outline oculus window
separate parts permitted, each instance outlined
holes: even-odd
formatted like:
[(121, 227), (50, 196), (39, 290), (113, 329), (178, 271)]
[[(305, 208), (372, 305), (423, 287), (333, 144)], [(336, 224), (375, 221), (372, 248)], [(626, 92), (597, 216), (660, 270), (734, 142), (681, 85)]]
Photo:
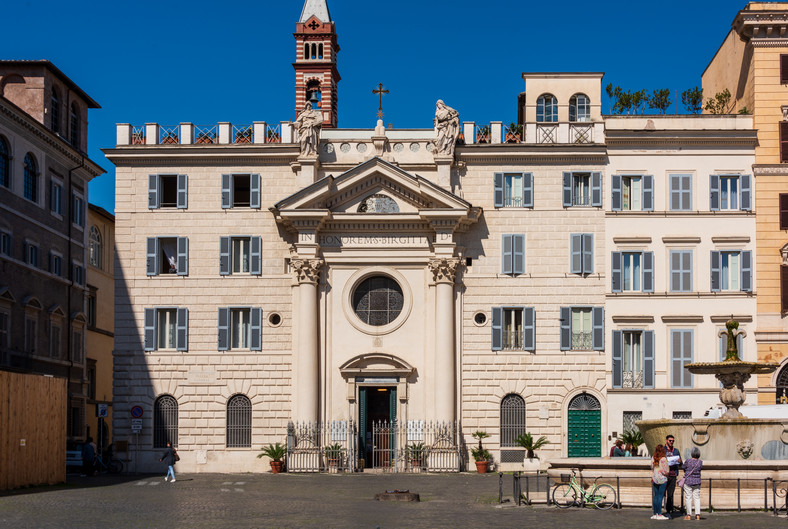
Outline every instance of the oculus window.
[(373, 276), (361, 282), (354, 292), (352, 297), (353, 309), (355, 313), (363, 323), (374, 326), (384, 326), (394, 321), (402, 312), (404, 304), (404, 298), (402, 289), (398, 283), (390, 277), (382, 276)]

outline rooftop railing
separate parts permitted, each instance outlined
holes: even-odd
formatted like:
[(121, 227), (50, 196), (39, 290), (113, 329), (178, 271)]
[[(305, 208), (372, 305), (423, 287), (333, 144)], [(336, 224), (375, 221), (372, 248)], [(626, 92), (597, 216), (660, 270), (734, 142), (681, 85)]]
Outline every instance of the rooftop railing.
[(191, 123), (184, 123), (174, 126), (163, 126), (156, 123), (148, 123), (142, 126), (133, 126), (129, 124), (117, 124), (117, 146), (134, 145), (208, 145), (294, 143), (293, 126), (292, 122), (282, 122), (270, 125), (265, 122), (255, 122), (250, 125), (234, 125), (228, 122), (222, 122), (215, 125), (197, 126)]

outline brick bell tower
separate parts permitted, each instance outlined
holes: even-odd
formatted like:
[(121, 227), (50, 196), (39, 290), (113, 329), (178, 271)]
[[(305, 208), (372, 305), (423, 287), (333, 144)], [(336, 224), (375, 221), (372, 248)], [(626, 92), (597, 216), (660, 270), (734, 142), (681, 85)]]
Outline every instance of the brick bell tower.
[(334, 24), (330, 16), (326, 0), (306, 0), (294, 35), (297, 47), (295, 64), (293, 64), (296, 76), (296, 117), (302, 111), (307, 101), (311, 101), (313, 108), (320, 108), (323, 113), (323, 128), (337, 128), (337, 107), (338, 93), (337, 86), (341, 78), (337, 69), (336, 56), (340, 49), (337, 40)]

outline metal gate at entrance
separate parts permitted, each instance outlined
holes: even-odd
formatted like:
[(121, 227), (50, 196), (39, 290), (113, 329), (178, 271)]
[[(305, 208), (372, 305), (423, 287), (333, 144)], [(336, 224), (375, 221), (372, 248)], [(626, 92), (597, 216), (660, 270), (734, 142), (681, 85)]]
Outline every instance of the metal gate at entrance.
[(396, 424), (397, 387), (359, 387), (359, 445), (366, 468), (378, 468), (390, 466), (392, 450), (396, 450), (396, 441), (389, 425)]
[(568, 457), (600, 457), (601, 453), (601, 405), (596, 398), (586, 393), (582, 393), (572, 399), (569, 405), (568, 414)]

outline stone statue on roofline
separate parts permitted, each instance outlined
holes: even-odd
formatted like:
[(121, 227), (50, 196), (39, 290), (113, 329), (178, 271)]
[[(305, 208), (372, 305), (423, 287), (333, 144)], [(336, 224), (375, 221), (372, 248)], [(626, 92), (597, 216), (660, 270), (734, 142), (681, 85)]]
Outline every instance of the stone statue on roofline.
[(312, 103), (308, 101), (299, 115), (295, 122), (298, 134), (301, 152), (301, 156), (318, 156), (319, 136), (323, 121), (323, 115), (321, 111), (313, 109)]
[(460, 132), (459, 114), (456, 110), (446, 105), (442, 100), (438, 100), (436, 104), (436, 112), (434, 121), (437, 134), (435, 143), (435, 155), (440, 156), (453, 156), (457, 139)]

